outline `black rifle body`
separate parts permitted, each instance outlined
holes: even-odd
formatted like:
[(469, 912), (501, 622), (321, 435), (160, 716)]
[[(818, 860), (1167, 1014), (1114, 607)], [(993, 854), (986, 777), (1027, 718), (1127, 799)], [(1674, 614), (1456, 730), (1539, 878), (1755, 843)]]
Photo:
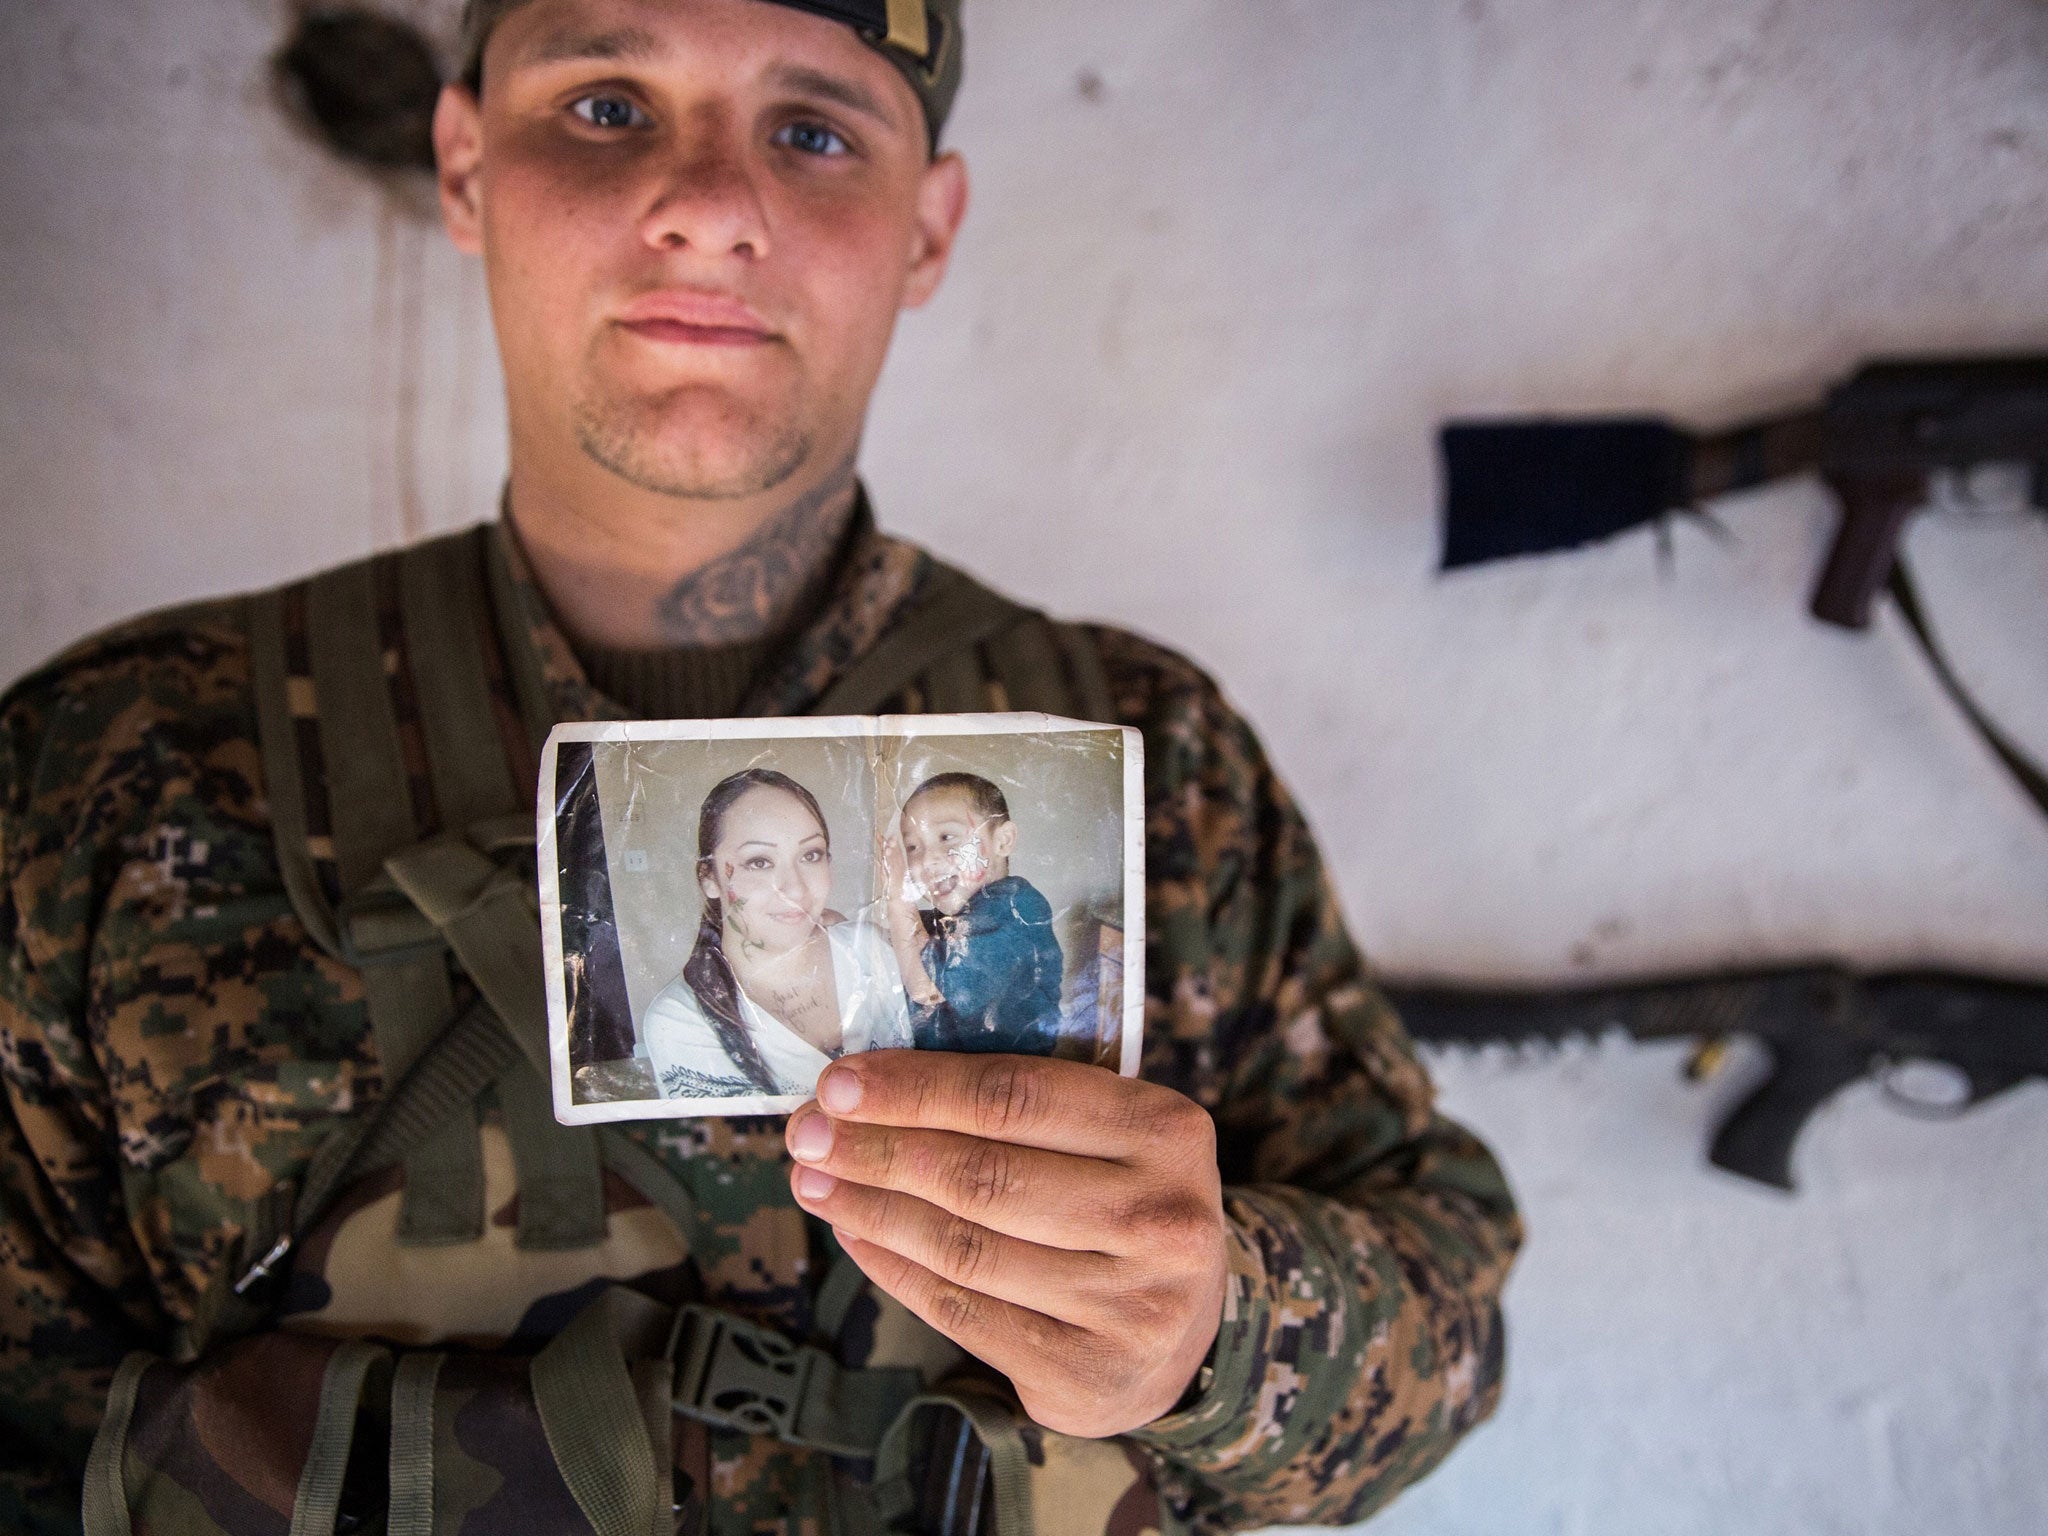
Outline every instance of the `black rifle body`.
[(1968, 1089), (1957, 1113), (2034, 1077), (2048, 1078), (2048, 985), (1929, 971), (1861, 977), (1837, 968), (1814, 967), (1558, 991), (1393, 986), (1388, 991), (1414, 1037), (1425, 1044), (1474, 1045), (1595, 1038), (1616, 1029), (1641, 1040), (1754, 1036), (1772, 1057), (1772, 1072), (1719, 1126), (1708, 1155), (1716, 1166), (1783, 1190), (1793, 1189), (1792, 1155), (1800, 1130), (1814, 1111), (1843, 1088), (1866, 1076), (1884, 1077), (1908, 1062), (1940, 1062), (1959, 1073)]

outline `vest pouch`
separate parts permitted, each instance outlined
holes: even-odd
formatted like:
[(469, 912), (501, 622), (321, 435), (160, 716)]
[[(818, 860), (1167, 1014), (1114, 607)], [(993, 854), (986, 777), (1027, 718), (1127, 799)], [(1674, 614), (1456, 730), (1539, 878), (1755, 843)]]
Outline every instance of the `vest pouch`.
[(82, 1514), (86, 1536), (344, 1536), (381, 1531), (398, 1536), (673, 1536), (671, 1366), (664, 1354), (672, 1312), (632, 1292), (615, 1288), (596, 1299), (537, 1356), (390, 1351), (365, 1342), (283, 1332), (258, 1334), (219, 1348), (196, 1365), (179, 1366), (146, 1354), (131, 1355), (119, 1368), (87, 1466)]
[(270, 1334), (240, 1341), (187, 1368), (142, 1353), (129, 1356), (120, 1367), (89, 1459), (82, 1512), (85, 1536), (125, 1536), (175, 1532), (187, 1536), (301, 1536), (350, 1530), (382, 1510), (384, 1415), (392, 1369), (389, 1352), (367, 1343)]
[(842, 1536), (869, 1529), (897, 1536), (1181, 1536), (1185, 1529), (1163, 1497), (1151, 1458), (1125, 1440), (1088, 1440), (1059, 1434), (1032, 1423), (1006, 1393), (973, 1379), (947, 1383), (915, 1400), (891, 1429), (878, 1456), (873, 1490), (841, 1497), (849, 1515)]

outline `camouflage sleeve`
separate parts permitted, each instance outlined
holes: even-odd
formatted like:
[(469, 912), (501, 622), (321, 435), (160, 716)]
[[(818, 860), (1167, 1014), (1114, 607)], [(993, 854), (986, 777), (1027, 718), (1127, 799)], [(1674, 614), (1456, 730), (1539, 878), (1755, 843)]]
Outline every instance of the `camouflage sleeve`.
[(1348, 935), (1311, 834), (1249, 729), (1195, 667), (1132, 637), (1103, 631), (1100, 643), (1126, 719), (1145, 728), (1147, 747), (1149, 937), (1146, 1075), (1191, 1094), (1215, 1114), (1231, 1239), (1231, 1282), (1208, 1385), (1195, 1402), (1133, 1436), (1158, 1456), (1172, 1495), (1198, 1530), (1360, 1521), (1434, 1466), (1498, 1401), (1504, 1360), (1499, 1296), (1521, 1232), (1504, 1174), (1480, 1142), (1434, 1111), (1431, 1084)]
[(0, 701), (0, 1530), (77, 1532), (83, 1467), (113, 1370), (126, 1350), (148, 1342), (155, 1329), (153, 1288), (124, 1215), (110, 1088), (88, 1037), (87, 914), (107, 848), (82, 832), (124, 796), (63, 746), (84, 713), (79, 700), (44, 674)]

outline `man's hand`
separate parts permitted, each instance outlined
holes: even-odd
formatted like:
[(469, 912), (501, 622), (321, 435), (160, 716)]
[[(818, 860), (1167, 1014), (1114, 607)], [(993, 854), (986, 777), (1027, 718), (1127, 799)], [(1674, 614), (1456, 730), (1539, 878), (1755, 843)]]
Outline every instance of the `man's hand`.
[(786, 1132), (798, 1202), (832, 1225), (846, 1251), (870, 1279), (935, 1328), (1010, 1379), (1032, 1420), (1057, 1432), (1089, 1437), (1119, 1435), (1165, 1414), (1180, 1400), (1216, 1336), (1227, 1282), (1225, 1224), (1212, 1120), (1196, 1103), (1170, 1090), (1085, 1065), (1043, 1058), (887, 1050), (850, 1057), (831, 1066), (820, 1080), (818, 1100), (792, 1115)]
[(881, 868), (890, 941), (907, 996), (921, 1007), (937, 1007), (944, 999), (924, 966), (923, 951), (926, 935), (921, 914), (908, 889), (907, 857), (899, 836), (892, 831), (877, 830), (877, 859)]

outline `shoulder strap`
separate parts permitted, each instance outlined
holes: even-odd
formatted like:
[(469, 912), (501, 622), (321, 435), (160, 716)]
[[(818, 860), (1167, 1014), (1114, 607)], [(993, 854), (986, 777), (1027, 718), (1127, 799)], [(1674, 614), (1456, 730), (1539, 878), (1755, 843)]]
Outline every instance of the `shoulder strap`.
[(916, 602), (868, 653), (855, 662), (809, 711), (815, 715), (901, 713), (964, 713), (1024, 710), (1084, 719), (1111, 720), (1114, 703), (1093, 636), (1083, 627), (1055, 622), (1040, 611), (1011, 601), (954, 567), (937, 562)]
[[(546, 1113), (544, 1028), (499, 981), (506, 953), (527, 959), (518, 941), (527, 912), (481, 899), (500, 854), (530, 847), (534, 740), (546, 730), (537, 659), (508, 641), (517, 621), (499, 610), (513, 598), (485, 526), (351, 564), (249, 601), (249, 623), (258, 720), (281, 871), (293, 903), (316, 941), (359, 973), (381, 1062), (393, 1087), (450, 1025), (455, 1011), (449, 956), (470, 973), (515, 1039), (540, 1055), (540, 1069), (502, 1068), (496, 1075), (522, 1184), (535, 1182), (537, 1198), (521, 1203), (520, 1245), (561, 1249), (601, 1240), (604, 1214), (595, 1135), (557, 1128)], [(482, 1231), (482, 1159), (473, 1110), (458, 1104), (442, 1126), (409, 1148), (400, 1235), (408, 1243), (458, 1243)]]
[(951, 566), (936, 564), (913, 607), (863, 656), (853, 663), (810, 710), (813, 715), (873, 714), (934, 668), (1030, 615), (1031, 611), (996, 593)]
[(289, 895), (315, 941), (339, 959), (357, 962), (340, 908), (377, 884), (387, 857), (442, 830), (464, 832), (479, 822), (531, 809), (535, 739), (546, 735), (544, 692), (530, 648), (508, 647), (499, 610), (511, 596), (485, 524), (250, 597), (246, 607), (259, 738), (277, 850)]

